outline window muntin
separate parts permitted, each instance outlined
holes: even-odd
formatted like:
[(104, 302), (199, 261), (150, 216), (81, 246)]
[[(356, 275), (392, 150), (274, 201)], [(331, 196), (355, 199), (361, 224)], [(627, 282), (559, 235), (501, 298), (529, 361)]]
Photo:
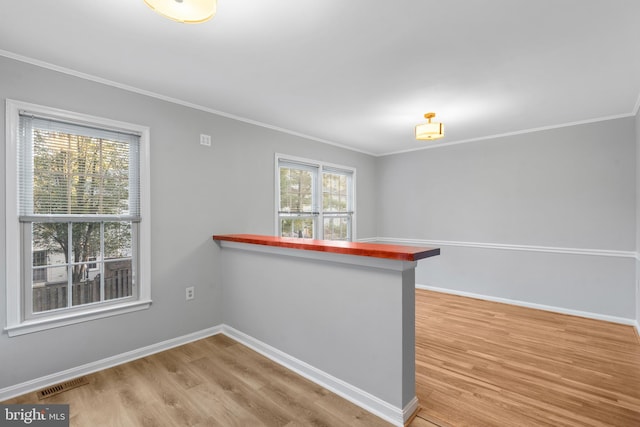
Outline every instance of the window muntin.
[(354, 169), (325, 164), (304, 159), (293, 159), (276, 155), (277, 181), (277, 232), (278, 236), (335, 240), (353, 240), (354, 207)]
[[(6, 183), (6, 250), (7, 279), (6, 308), (7, 320), (5, 329), (10, 337), (148, 308), (150, 304), (149, 260), (149, 129), (142, 126), (11, 100), (6, 100)], [(88, 221), (107, 225), (111, 222), (131, 223), (131, 260), (125, 258), (130, 254), (122, 254), (122, 247), (117, 248), (116, 255), (101, 252), (85, 266), (77, 267), (81, 262), (68, 264), (64, 262), (65, 252), (59, 244), (53, 250), (40, 248), (42, 240), (34, 247), (33, 226), (37, 224), (61, 223), (76, 230)], [(37, 125), (42, 134), (60, 134), (83, 135), (72, 131), (83, 128), (94, 142), (93, 151), (102, 154), (102, 165), (85, 173), (78, 169), (85, 163), (83, 159), (68, 152), (63, 155), (53, 156), (56, 144), (33, 133), (33, 122), (50, 123), (45, 126)], [(79, 290), (72, 299), (74, 286), (93, 280), (101, 267), (106, 274), (105, 280), (111, 280), (118, 291), (106, 295), (101, 289), (100, 300), (94, 303)], [(102, 166), (116, 151), (110, 141), (120, 148), (127, 142), (128, 167), (120, 169), (125, 173), (114, 173), (114, 168)], [(39, 298), (36, 293), (45, 290), (45, 284), (64, 281), (56, 295), (35, 308), (33, 302)], [(41, 191), (33, 185), (36, 181), (58, 186), (58, 193)], [(70, 200), (64, 211), (54, 202), (66, 199)], [(114, 196), (113, 188), (128, 193), (126, 198)], [(73, 268), (84, 270), (84, 277), (77, 275), (73, 281)], [(83, 191), (92, 196), (83, 198), (91, 203), (81, 203)], [(116, 183), (125, 176), (128, 184)], [(71, 239), (74, 234), (67, 230), (67, 238)], [(48, 156), (42, 156), (42, 150), (48, 151)], [(70, 240), (67, 248), (74, 249)], [(67, 188), (63, 193), (61, 182)], [(126, 289), (132, 284), (131, 293)]]

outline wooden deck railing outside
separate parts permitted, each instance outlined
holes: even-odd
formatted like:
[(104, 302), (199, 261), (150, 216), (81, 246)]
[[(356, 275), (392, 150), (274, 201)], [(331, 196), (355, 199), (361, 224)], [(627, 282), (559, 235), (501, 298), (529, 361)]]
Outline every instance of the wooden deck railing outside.
[[(68, 284), (64, 281), (63, 283), (49, 284), (41, 287), (33, 288), (33, 313), (67, 307), (67, 298)], [(129, 269), (120, 269), (107, 272), (110, 275), (104, 279), (104, 301), (108, 300), (131, 296), (133, 291), (132, 286), (131, 274)], [(72, 284), (72, 306), (92, 303), (100, 301), (100, 275), (92, 280), (84, 282)]]

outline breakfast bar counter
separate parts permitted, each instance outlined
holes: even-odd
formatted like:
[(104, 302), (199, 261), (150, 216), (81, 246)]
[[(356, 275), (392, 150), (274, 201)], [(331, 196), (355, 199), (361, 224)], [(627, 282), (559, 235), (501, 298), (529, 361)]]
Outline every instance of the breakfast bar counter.
[(276, 361), (395, 425), (402, 426), (418, 408), (415, 390), (415, 268), (419, 260), (439, 255), (440, 249), (372, 243), (328, 241), (247, 234), (213, 235), (219, 247), (225, 326), (225, 333)]
[(440, 254), (440, 249), (409, 246), (341, 241), (320, 240), (297, 238), (290, 238), (250, 234), (229, 234), (227, 235), (214, 235), (213, 239), (217, 241), (235, 242), (286, 248), (361, 256), (408, 261), (415, 261)]

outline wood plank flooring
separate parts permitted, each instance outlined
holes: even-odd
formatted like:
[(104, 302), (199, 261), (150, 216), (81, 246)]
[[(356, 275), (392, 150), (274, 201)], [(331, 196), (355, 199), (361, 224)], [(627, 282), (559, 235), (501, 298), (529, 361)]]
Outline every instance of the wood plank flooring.
[(390, 424), (223, 335), (218, 335), (89, 375), (89, 385), (79, 387), (40, 401), (33, 392), (3, 403), (70, 403), (70, 425), (77, 427), (131, 427), (142, 426), (157, 427), (196, 426), (200, 427), (319, 426), (388, 427)]
[[(640, 346), (632, 327), (426, 291), (418, 290), (416, 294), (416, 351), (417, 393), (422, 408), (409, 427), (519, 426), (640, 426)], [(72, 426), (113, 426), (117, 427), (156, 426), (321, 426), (388, 427), (388, 423), (224, 336), (218, 335), (89, 375), (89, 384), (40, 401), (34, 392), (3, 403), (70, 403)]]
[(469, 426), (609, 426), (626, 427), (640, 426), (640, 350), (633, 327), (433, 292), (418, 290), (416, 296), (416, 348), (417, 394), (422, 408), (418, 415), (439, 425), (460, 427)]

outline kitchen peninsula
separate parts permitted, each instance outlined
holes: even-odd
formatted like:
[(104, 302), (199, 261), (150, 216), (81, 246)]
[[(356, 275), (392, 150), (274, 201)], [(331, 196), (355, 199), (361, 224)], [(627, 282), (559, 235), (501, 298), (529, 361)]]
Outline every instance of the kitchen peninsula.
[(440, 249), (372, 243), (329, 241), (244, 234), (213, 235), (213, 238), (221, 247), (225, 332), (280, 363), (396, 425), (403, 425), (416, 410), (418, 404), (415, 393), (415, 270), (418, 260), (439, 255)]

